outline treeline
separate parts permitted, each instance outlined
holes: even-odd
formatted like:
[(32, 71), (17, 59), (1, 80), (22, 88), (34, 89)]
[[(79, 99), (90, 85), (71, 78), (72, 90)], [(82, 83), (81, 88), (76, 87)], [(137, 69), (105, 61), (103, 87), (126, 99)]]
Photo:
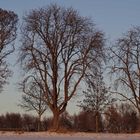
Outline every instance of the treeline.
[(86, 131), (97, 132), (97, 128), (98, 130), (98, 132), (102, 132), (117, 133), (133, 133), (137, 131), (138, 131), (139, 127), (139, 117), (138, 117), (136, 112), (133, 108), (133, 107), (128, 104), (122, 104), (118, 105), (113, 105), (106, 110), (104, 114), (99, 114), (98, 122), (98, 126), (96, 126), (97, 122), (95, 113), (93, 112), (89, 112), (83, 111), (79, 113), (79, 114), (74, 117), (75, 123), (75, 129), (79, 131)]
[(0, 130), (3, 131), (22, 131), (20, 130), (25, 131), (33, 131), (37, 130), (37, 127), (38, 121), (37, 117), (31, 116), (33, 115), (28, 115), (26, 114), (22, 115), (18, 113), (6, 113), (5, 115), (1, 115), (0, 118)]
[[(127, 104), (122, 104), (118, 105), (115, 105), (108, 108), (104, 114), (100, 114), (99, 116), (98, 123), (98, 132), (119, 133), (134, 133), (139, 131), (140, 129), (140, 120), (135, 110), (131, 105)], [(96, 117), (95, 112), (91, 112), (85, 111), (84, 110), (75, 115), (71, 116), (68, 112), (64, 112), (61, 116), (59, 122), (59, 130), (65, 132), (73, 131), (76, 132), (97, 132), (96, 119)], [(23, 131), (21, 132), (28, 131), (38, 131), (38, 121), (38, 117), (31, 115), (24, 114), (22, 115), (18, 113), (8, 113), (0, 116), (0, 131)], [(52, 127), (52, 118), (43, 118), (40, 125), (40, 129), (39, 131), (51, 131)]]

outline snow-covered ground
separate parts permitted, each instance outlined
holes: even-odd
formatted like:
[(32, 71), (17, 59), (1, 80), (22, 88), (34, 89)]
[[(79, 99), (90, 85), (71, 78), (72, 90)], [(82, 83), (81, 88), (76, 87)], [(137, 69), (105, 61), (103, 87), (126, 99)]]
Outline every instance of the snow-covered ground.
[(140, 140), (140, 134), (104, 134), (100, 133), (102, 134), (88, 133), (71, 133), (67, 134), (57, 133), (41, 132), (37, 133), (24, 133), (20, 134), (13, 132), (5, 132), (7, 133), (0, 132), (0, 140)]

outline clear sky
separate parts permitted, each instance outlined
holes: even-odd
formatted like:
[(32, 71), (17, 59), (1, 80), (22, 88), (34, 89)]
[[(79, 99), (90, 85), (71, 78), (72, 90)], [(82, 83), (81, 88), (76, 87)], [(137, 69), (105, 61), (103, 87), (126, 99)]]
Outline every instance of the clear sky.
[[(46, 6), (52, 3), (54, 3), (67, 7), (72, 7), (77, 10), (79, 11), (79, 12), (82, 16), (86, 16), (92, 18), (97, 27), (101, 30), (106, 33), (106, 38), (112, 41), (118, 38), (119, 37), (133, 26), (140, 25), (140, 0), (0, 0), (0, 8), (4, 9), (11, 10), (18, 14), (20, 21), (22, 16), (25, 12), (27, 12), (32, 9)], [(11, 77), (9, 81), (10, 85), (5, 86), (4, 90), (0, 95), (0, 115), (1, 113), (12, 112), (23, 112), (17, 105), (19, 102), (21, 95), (21, 94), (18, 89), (17, 83), (21, 77), (20, 68), (16, 65), (15, 67), (15, 62), (17, 57), (15, 52), (15, 54), (9, 57), (8, 58), (11, 65), (11, 67), (14, 73), (12, 79)], [(75, 112), (78, 110), (72, 105), (70, 106), (72, 106), (70, 110), (71, 112)], [(19, 46), (18, 39), (16, 43), (16, 48), (20, 47)]]

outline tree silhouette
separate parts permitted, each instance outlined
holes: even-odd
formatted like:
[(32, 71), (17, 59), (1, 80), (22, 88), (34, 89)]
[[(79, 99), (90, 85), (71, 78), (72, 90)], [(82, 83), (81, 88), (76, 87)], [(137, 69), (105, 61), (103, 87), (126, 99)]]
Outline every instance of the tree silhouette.
[[(111, 70), (111, 74), (114, 75), (115, 81), (116, 91), (113, 93), (117, 93), (120, 95), (125, 99), (129, 101), (136, 107), (140, 114), (140, 27), (135, 27), (131, 29), (130, 29), (127, 33), (116, 42), (115, 46), (111, 48), (112, 55), (111, 56), (111, 65), (112, 63)], [(120, 89), (122, 90), (117, 90)]]
[(53, 126), (54, 130), (58, 130), (59, 126), (59, 117), (65, 110), (69, 101), (76, 93), (77, 89), (85, 75), (86, 71), (90, 65), (91, 62), (95, 64), (95, 68), (99, 60), (102, 56), (102, 48), (104, 44), (103, 33), (97, 30), (90, 20), (86, 18), (79, 15), (77, 11), (76, 11), (71, 8), (66, 9), (62, 7), (55, 5), (50, 5), (49, 7), (32, 10), (29, 14), (24, 17), (22, 31), (22, 44), (20, 56), (20, 60), (23, 67), (26, 71), (26, 76), (23, 82), (24, 84), (30, 81), (35, 81), (43, 91), (44, 96), (43, 100), (46, 102), (53, 114)]

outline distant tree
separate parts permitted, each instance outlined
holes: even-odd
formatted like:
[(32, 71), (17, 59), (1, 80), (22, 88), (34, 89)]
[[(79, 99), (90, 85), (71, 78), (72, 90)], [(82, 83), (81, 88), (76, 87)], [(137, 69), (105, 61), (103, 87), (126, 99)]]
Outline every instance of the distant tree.
[(103, 52), (102, 49), (104, 45), (104, 36), (102, 32), (97, 30), (93, 24), (89, 19), (80, 16), (77, 11), (76, 11), (71, 8), (66, 9), (55, 5), (51, 5), (46, 8), (42, 8), (33, 10), (27, 15), (24, 17), (22, 31), (22, 44), (20, 56), (20, 60), (23, 67), (26, 71), (25, 80), (24, 78), (23, 84), (27, 85), (32, 81), (37, 83), (42, 90), (44, 95), (44, 99), (49, 107), (53, 114), (53, 127), (56, 132), (59, 127), (59, 119), (60, 115), (64, 112), (66, 108), (68, 103), (75, 94), (81, 82), (85, 75), (86, 71), (89, 66), (91, 62), (95, 64), (95, 68), (97, 64), (102, 57)]
[[(0, 92), (3, 88), (3, 85), (7, 83), (7, 79), (10, 75), (11, 77), (11, 72), (8, 67), (8, 64), (6, 63), (6, 59), (8, 55), (12, 53), (14, 50), (14, 44), (12, 44), (13, 42), (16, 38), (17, 25), (18, 19), (17, 15), (14, 12), (10, 11), (4, 10), (0, 8)], [(13, 46), (10, 46), (11, 45)]]
[(0, 130), (4, 128), (5, 128), (5, 117), (6, 116), (2, 115), (0, 117)]
[(47, 118), (49, 117), (46, 118), (45, 116), (42, 121), (44, 131), (45, 130), (51, 130), (52, 126), (52, 122), (53, 118), (51, 117)]
[(96, 128), (96, 132), (103, 130), (101, 129), (103, 128), (99, 128), (99, 118), (105, 111), (107, 107), (112, 104), (113, 100), (114, 101), (109, 92), (109, 88), (107, 88), (103, 80), (102, 72), (100, 67), (98, 71), (97, 70), (95, 75), (95, 71), (91, 71), (93, 70), (91, 69), (90, 73), (87, 78), (87, 86), (88, 86), (87, 90), (83, 91), (84, 95), (84, 98), (82, 102), (81, 101), (79, 106), (85, 111), (92, 112), (95, 117)]
[[(76, 131), (81, 131), (81, 132), (84, 131), (85, 132), (90, 130), (90, 131), (93, 130), (94, 127), (94, 125), (92, 125), (92, 128), (89, 126), (89, 123), (88, 120), (90, 120), (90, 119), (88, 119), (90, 117), (90, 118), (93, 118), (91, 117), (92, 115), (90, 115), (88, 112), (84, 112), (84, 111), (82, 111), (78, 113), (79, 114), (74, 116), (74, 128)], [(93, 121), (93, 119), (91, 119)]]
[(108, 132), (115, 133), (120, 133), (121, 123), (120, 119), (121, 121), (121, 115), (118, 111), (116, 107), (112, 105), (112, 106), (108, 108), (105, 114), (106, 117), (105, 118), (106, 123), (104, 124), (106, 124), (106, 128)]
[[(72, 118), (74, 122), (73, 123), (73, 130), (86, 132), (96, 132), (96, 116), (92, 113), (94, 112), (85, 111), (87, 110), (82, 110), (82, 111), (78, 113), (79, 114), (73, 116)], [(102, 117), (100, 116), (98, 116), (98, 124), (99, 128), (103, 128), (102, 127), (103, 125), (102, 122)], [(101, 129), (100, 130), (101, 133)]]
[(123, 104), (119, 105), (118, 110), (121, 115), (121, 120), (120, 118), (121, 122), (121, 132), (133, 133), (136, 132), (136, 131), (138, 127), (138, 123), (139, 121), (136, 110), (131, 104), (125, 103), (121, 103)]
[(131, 133), (136, 132), (137, 128), (138, 128), (138, 124), (139, 120), (135, 109), (134, 110), (133, 106), (126, 103), (125, 104), (115, 105), (117, 106), (112, 106), (109, 108), (107, 110), (105, 114), (105, 119), (106, 129), (109, 131), (107, 132), (116, 133)]
[(136, 107), (140, 114), (140, 28), (139, 26), (131, 29), (122, 37), (119, 39), (118, 40), (114, 46), (110, 49), (111, 51), (111, 69), (111, 74), (114, 75), (115, 80), (115, 84), (116, 90), (114, 93), (118, 93), (120, 95), (125, 99), (129, 101)]
[(41, 117), (46, 110), (47, 108), (47, 106), (44, 100), (43, 99), (43, 93), (42, 89), (39, 88), (37, 84), (32, 82), (33, 83), (29, 83), (27, 87), (26, 85), (26, 90), (24, 87), (25, 85), (21, 83), (22, 84), (20, 84), (23, 92), (22, 99), (19, 105), (19, 106), (27, 111), (35, 111), (38, 115), (38, 131), (40, 131), (41, 127)]
[(36, 131), (38, 128), (38, 118), (34, 117), (33, 115), (23, 114), (22, 116), (23, 126), (23, 130), (28, 131)]
[(68, 112), (66, 111), (62, 113), (60, 117), (60, 122), (59, 120), (60, 126), (61, 128), (67, 131), (68, 130), (72, 130), (72, 119)]
[(7, 113), (5, 116), (5, 128), (7, 128), (7, 130), (18, 130), (22, 128), (22, 122), (21, 115), (17, 113)]

